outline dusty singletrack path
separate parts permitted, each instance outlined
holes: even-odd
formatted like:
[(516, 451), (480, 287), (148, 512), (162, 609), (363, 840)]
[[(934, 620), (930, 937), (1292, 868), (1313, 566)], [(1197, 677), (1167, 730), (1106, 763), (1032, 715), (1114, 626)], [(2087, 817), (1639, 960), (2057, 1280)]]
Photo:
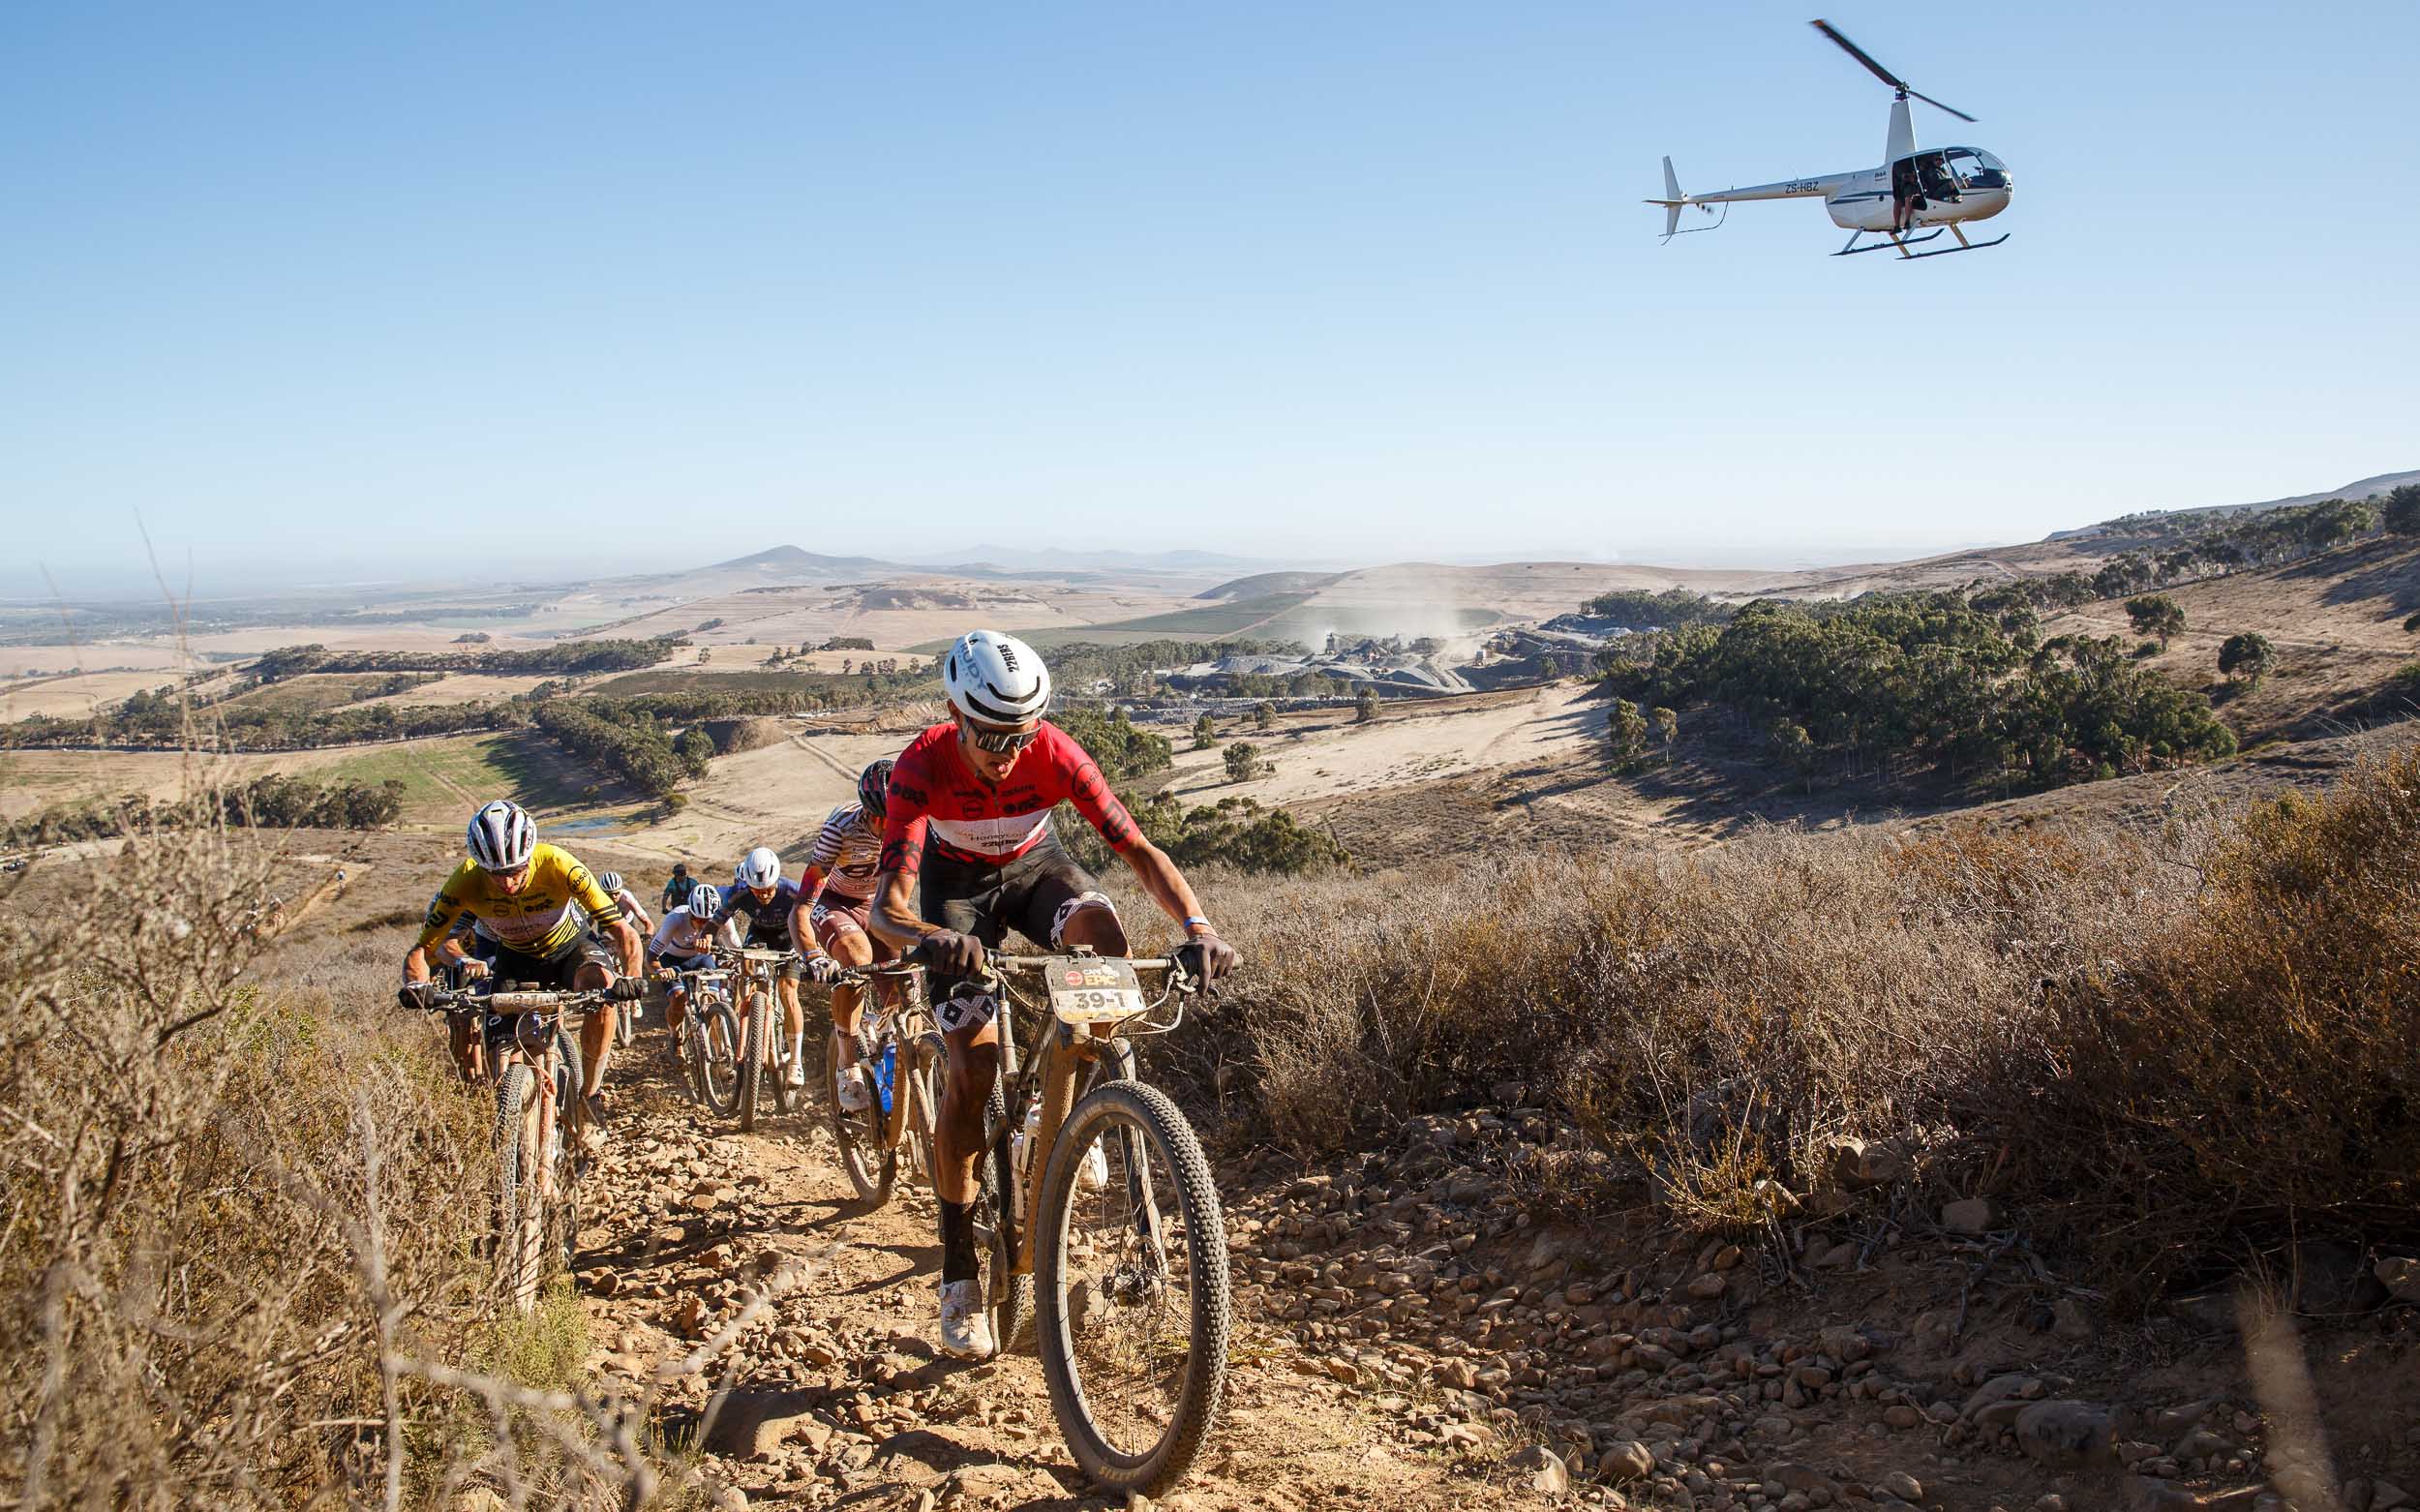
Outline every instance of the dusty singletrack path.
[[(706, 1436), (711, 1473), (760, 1506), (1041, 1509), (1125, 1507), (1088, 1488), (1063, 1445), (1031, 1354), (972, 1365), (937, 1357), (933, 1345), (939, 1254), (930, 1193), (903, 1180), (887, 1207), (866, 1212), (836, 1166), (819, 1103), (744, 1134), (689, 1102), (674, 1079), (661, 1030), (652, 1026), (614, 1065), (615, 1143), (587, 1187), (578, 1284), (600, 1351), (601, 1373), (635, 1396), (657, 1367), (722, 1330), (759, 1276), (803, 1274), (713, 1368), (659, 1388), (657, 1421), (675, 1442), (696, 1433), (700, 1418), (721, 1398)], [(1355, 1386), (1312, 1372), (1294, 1341), (1258, 1317), (1241, 1290), (1222, 1425), (1190, 1477), (1153, 1502), (1196, 1509), (1430, 1508), (1537, 1505), (1536, 1493), (1399, 1441), (1380, 1406)]]

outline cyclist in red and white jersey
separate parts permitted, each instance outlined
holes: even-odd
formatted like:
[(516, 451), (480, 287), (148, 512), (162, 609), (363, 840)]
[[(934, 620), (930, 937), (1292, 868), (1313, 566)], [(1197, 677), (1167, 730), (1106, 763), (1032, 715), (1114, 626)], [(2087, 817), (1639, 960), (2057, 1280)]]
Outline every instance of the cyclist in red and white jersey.
[[(869, 910), (879, 872), (888, 787), (894, 762), (887, 758), (871, 763), (860, 773), (857, 802), (832, 809), (807, 859), (800, 884), (802, 920), (794, 918), (793, 936), (815, 942), (844, 966), (859, 967), (895, 958), (896, 951), (867, 934)], [(862, 1004), (862, 990), (854, 983), (835, 984), (831, 994), (836, 1099), (844, 1111), (862, 1112), (872, 1104), (872, 1092), (857, 1060), (856, 1036)]]
[(1155, 903), (1182, 925), (1188, 938), (1177, 953), (1199, 979), (1213, 983), (1235, 966), (1236, 954), (1214, 931), (1179, 869), (1138, 829), (1081, 745), (1043, 718), (1051, 698), (1048, 672), (1033, 650), (1013, 637), (980, 629), (956, 641), (941, 664), (953, 718), (923, 732), (897, 759), (890, 778), (879, 877), (869, 922), (874, 933), (916, 953), (934, 970), (935, 1016), (950, 1044), (935, 1137), (942, 1249), (941, 1343), (953, 1355), (987, 1356), (994, 1347), (981, 1300), (972, 1210), (984, 1107), (999, 1071), (997, 1006), (979, 979), (985, 953), (1012, 929), (1051, 951), (1085, 945), (1104, 954), (1128, 954), (1128, 936), (1109, 900), (1050, 832), (1050, 811), (1070, 801), (1128, 864)]

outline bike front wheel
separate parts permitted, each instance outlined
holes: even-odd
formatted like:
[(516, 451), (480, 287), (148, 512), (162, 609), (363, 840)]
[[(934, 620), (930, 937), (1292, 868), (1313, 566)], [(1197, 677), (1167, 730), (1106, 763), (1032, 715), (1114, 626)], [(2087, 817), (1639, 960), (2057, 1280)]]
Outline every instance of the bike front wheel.
[(737, 1112), (740, 1100), (741, 1033), (732, 1009), (726, 1002), (712, 1001), (691, 1009), (696, 1028), (684, 1023), (684, 1033), (692, 1033), (693, 1083), (700, 1099), (716, 1116), (729, 1117)]
[(747, 1012), (741, 1047), (738, 1104), (739, 1126), (743, 1133), (754, 1130), (763, 1087), (763, 1076), (770, 1034), (771, 1013), (761, 995)]
[(533, 1308), (543, 1263), (545, 1162), (537, 1144), (529, 1102), (539, 1094), (533, 1072), (528, 1065), (517, 1063), (509, 1067), (498, 1087), (494, 1136), (498, 1162), (496, 1261), (499, 1297), (503, 1310), (526, 1315)]
[[(853, 1113), (841, 1107), (838, 1089), (842, 1068), (837, 1053), (831, 1054), (824, 1081), (832, 1128), (843, 1168), (860, 1199), (879, 1208), (892, 1192), (897, 1166), (897, 1149), (888, 1142), (888, 1114), (883, 1103), (885, 1078), (878, 1074), (884, 1055), (895, 1055), (896, 1042), (888, 1035), (879, 1043), (862, 1028), (853, 1036), (858, 1067), (862, 1068), (870, 1101), (863, 1110)], [(893, 1078), (892, 1100), (899, 1095)]]
[(1035, 1224), (1039, 1352), (1055, 1417), (1079, 1467), (1098, 1485), (1114, 1492), (1156, 1493), (1186, 1472), (1217, 1419), (1223, 1391), (1232, 1311), (1223, 1216), (1208, 1163), (1189, 1123), (1165, 1092), (1137, 1081), (1113, 1078), (1097, 1086), (1077, 1103), (1054, 1142)]

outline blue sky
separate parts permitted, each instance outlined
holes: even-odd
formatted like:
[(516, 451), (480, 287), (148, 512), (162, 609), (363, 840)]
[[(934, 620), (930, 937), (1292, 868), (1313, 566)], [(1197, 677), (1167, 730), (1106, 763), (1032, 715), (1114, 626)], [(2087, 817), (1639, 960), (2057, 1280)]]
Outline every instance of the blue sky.
[(2261, 499), (2420, 465), (2411, 359), (2420, 331), (2420, 136), (2408, 113), (2420, 8), (2402, 0), (2314, 8), (1866, 5), (1829, 16), (1919, 88), (1981, 117), (1971, 127), (1919, 106), (1920, 141), (1977, 141), (2011, 161), (2018, 189), (2001, 250), (1912, 265), (1827, 257), (1843, 239), (1813, 202), (1738, 206), (1720, 231), (1657, 245), (1660, 154), (1699, 190), (1877, 163), (1889, 93), (1807, 27), (1808, 6), (1223, 4), (1219, 7), (64, 5), (0, 7), (0, 122), (13, 158), (0, 275), (0, 517), (14, 543), (1, 592), (44, 561), (69, 589), (137, 560), (136, 511), (171, 562), (192, 552), (205, 592), (293, 572), (469, 577), (702, 561), (771, 545), (925, 558), (995, 539), (1357, 559), (1532, 555), (1771, 563), (2024, 538), (2125, 509)]

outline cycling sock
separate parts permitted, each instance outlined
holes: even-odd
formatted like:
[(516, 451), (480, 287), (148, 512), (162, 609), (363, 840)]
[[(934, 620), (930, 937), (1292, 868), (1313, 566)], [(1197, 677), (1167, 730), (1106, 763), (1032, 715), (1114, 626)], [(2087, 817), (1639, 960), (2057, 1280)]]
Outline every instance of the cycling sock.
[(973, 1220), (973, 1203), (953, 1203), (946, 1199), (937, 1201), (940, 1211), (940, 1231), (943, 1254), (941, 1277), (944, 1284), (977, 1279), (979, 1268)]
[(802, 1029), (793, 1036), (790, 1053), (790, 1062), (796, 1066), (803, 1063), (803, 1049), (804, 1030)]

